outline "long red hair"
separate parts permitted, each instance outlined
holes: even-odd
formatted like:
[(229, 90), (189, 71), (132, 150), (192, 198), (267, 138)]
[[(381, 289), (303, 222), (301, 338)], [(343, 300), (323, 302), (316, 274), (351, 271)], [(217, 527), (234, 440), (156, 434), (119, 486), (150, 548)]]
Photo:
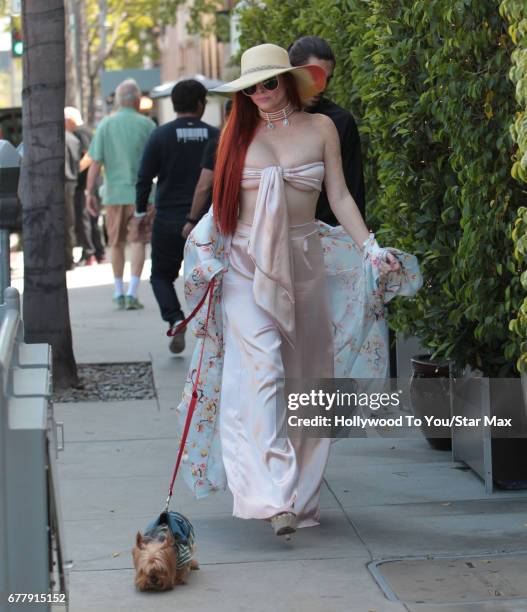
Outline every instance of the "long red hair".
[[(243, 169), (248, 148), (254, 136), (259, 118), (257, 107), (250, 98), (241, 92), (237, 92), (234, 96), (232, 109), (221, 135), (218, 146), (214, 175), (213, 192), (213, 212), (216, 223), (221, 233), (229, 235), (233, 233), (237, 224), (240, 187)], [(283, 80), (289, 102), (300, 110), (302, 106), (295, 79), (291, 72), (280, 75)]]

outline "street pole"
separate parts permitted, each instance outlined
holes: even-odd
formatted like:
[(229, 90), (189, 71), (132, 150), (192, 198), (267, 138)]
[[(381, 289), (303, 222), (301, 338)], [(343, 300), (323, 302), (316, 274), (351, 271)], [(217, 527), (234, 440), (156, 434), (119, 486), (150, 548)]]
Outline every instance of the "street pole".
[[(14, 58), (11, 53), (10, 58), (9, 68), (11, 84), (11, 108), (22, 104), (18, 98), (17, 93), (16, 70)], [(9, 13), (11, 17), (11, 25), (13, 25), (13, 17), (18, 17), (21, 13), (21, 0), (10, 0), (10, 9)]]
[(11, 107), (16, 107), (16, 83), (15, 66), (14, 59), (10, 53), (9, 55), (10, 59), (9, 60), (10, 85), (11, 93)]

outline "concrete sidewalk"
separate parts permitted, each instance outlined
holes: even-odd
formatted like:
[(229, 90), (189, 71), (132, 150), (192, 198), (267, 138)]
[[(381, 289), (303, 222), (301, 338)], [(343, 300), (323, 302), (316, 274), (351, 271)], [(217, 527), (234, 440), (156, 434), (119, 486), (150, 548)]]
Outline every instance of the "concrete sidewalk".
[[(449, 453), (431, 450), (423, 440), (360, 439), (335, 442), (322, 493), (322, 526), (298, 531), (289, 544), (274, 536), (267, 522), (233, 519), (230, 493), (222, 493), (197, 502), (182, 481), (177, 483), (172, 508), (186, 514), (195, 525), (201, 571), (192, 573), (188, 584), (163, 594), (141, 594), (134, 590), (131, 551), (137, 529), (143, 530), (162, 508), (176, 453), (174, 411), (180, 397), (191, 346), (180, 356), (172, 356), (148, 281), (141, 284), (140, 297), (147, 307), (141, 312), (120, 312), (113, 310), (110, 265), (81, 269), (68, 273), (71, 316), (76, 359), (80, 363), (152, 361), (158, 399), (126, 402), (55, 404), (55, 418), (65, 423), (65, 449), (58, 461), (67, 554), (74, 561), (70, 576), (71, 612), (123, 610), (130, 612), (150, 610), (258, 611), (385, 612), (407, 610), (414, 612), (501, 611), (527, 610), (527, 599), (495, 599), (489, 603), (452, 600), (447, 582), (441, 593), (441, 584), (422, 603), (389, 601), (366, 566), (373, 561), (419, 557), (491, 555), (500, 552), (527, 551), (527, 500), (524, 494), (503, 493), (485, 498), (482, 482), (472, 473), (451, 462)], [(409, 587), (414, 575), (407, 575)]]

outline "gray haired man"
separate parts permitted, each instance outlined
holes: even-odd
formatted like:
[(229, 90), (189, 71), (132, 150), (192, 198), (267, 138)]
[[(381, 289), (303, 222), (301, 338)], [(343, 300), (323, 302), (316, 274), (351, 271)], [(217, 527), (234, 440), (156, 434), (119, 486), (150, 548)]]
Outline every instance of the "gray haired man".
[[(86, 206), (91, 215), (96, 215), (96, 199), (94, 193), (96, 180), (103, 165), (105, 172), (102, 203), (106, 208), (106, 224), (115, 284), (114, 301), (119, 309), (135, 310), (143, 307), (137, 298), (137, 291), (145, 257), (145, 245), (150, 242), (151, 228), (151, 221), (140, 226), (132, 222), (135, 209), (135, 187), (139, 165), (144, 147), (151, 133), (156, 127), (153, 121), (139, 113), (141, 91), (134, 79), (127, 79), (116, 88), (115, 97), (117, 112), (103, 119), (99, 125), (90, 146), (88, 154), (92, 161), (88, 172), (86, 192)], [(125, 246), (128, 242), (130, 246), (131, 256), (131, 280), (125, 297), (123, 286), (123, 274), (125, 262)]]

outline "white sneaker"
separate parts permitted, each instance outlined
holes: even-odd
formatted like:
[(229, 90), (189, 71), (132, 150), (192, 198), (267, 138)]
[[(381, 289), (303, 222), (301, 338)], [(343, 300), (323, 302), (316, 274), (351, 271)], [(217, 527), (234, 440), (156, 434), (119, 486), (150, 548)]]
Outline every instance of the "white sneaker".
[[(177, 354), (181, 353), (185, 348), (185, 329), (173, 335), (170, 341), (169, 349), (172, 353)], [(172, 325), (171, 329), (175, 329), (183, 320), (178, 320)]]

